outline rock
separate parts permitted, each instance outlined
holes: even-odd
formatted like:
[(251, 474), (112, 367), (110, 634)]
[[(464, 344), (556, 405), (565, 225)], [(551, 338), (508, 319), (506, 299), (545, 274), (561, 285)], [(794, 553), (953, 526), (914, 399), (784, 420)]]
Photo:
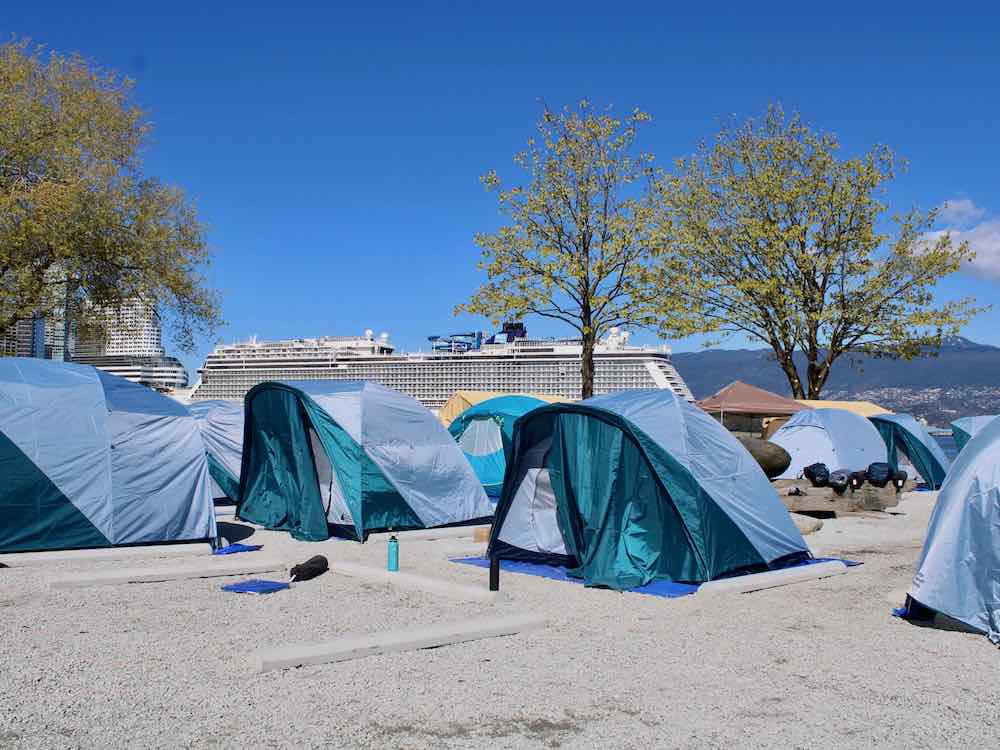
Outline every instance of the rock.
[(823, 521), (806, 515), (795, 513), (790, 513), (791, 518), (802, 535), (807, 535), (815, 532), (821, 529), (823, 525)]
[(761, 467), (769, 479), (779, 476), (787, 469), (791, 462), (791, 457), (781, 446), (759, 438), (740, 435), (739, 440), (744, 445)]

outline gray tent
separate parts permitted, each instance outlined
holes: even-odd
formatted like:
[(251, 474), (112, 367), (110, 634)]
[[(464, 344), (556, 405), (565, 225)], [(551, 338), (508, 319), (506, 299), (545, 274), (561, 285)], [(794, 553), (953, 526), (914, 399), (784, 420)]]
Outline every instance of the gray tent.
[(913, 615), (916, 604), (943, 614), (989, 636), (991, 641), (1000, 646), (1000, 420), (992, 420), (972, 438), (953, 463), (940, 492), (929, 523), (927, 535), (907, 601), (907, 609)]
[(805, 467), (817, 462), (826, 464), (831, 471), (841, 469), (852, 471), (866, 469), (872, 462), (887, 462), (887, 448), (877, 429), (866, 419), (858, 414), (840, 408), (822, 408), (813, 410), (804, 410), (797, 413), (771, 437), (770, 441), (782, 447), (790, 454), (793, 461), (779, 479), (794, 479), (800, 477)]
[(244, 421), (244, 408), (242, 402), (222, 400), (206, 400), (194, 402), (188, 407), (201, 432), (205, 445), (212, 482), (213, 498), (229, 498), (234, 501), (239, 500), (239, 481), (242, 457)]
[(0, 552), (33, 551), (211, 539), (217, 536), (204, 443), (186, 407), (146, 387), (89, 366), (27, 358), (0, 358)]

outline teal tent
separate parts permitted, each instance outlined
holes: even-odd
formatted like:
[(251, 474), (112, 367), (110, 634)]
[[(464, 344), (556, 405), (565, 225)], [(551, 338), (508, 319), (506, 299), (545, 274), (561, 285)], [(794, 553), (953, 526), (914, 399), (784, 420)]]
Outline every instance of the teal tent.
[(762, 469), (740, 442), (707, 413), (665, 389), (624, 391), (575, 403), (556, 404), (532, 410), (515, 422), (510, 458), (490, 540), (489, 554), (494, 557), (562, 565), (588, 584), (626, 590), (658, 579), (698, 583), (726, 576), (780, 567), (810, 558), (808, 548)]
[(869, 418), (886, 444), (888, 462), (893, 471), (899, 470), (900, 454), (907, 459), (925, 483), (933, 489), (939, 489), (951, 464), (939, 444), (913, 416), (904, 414), (882, 413), (874, 415)]
[(490, 498), (499, 497), (506, 467), (506, 457), (510, 452), (514, 423), (519, 416), (548, 403), (534, 397), (521, 395), (504, 395), (488, 399), (468, 408), (452, 421), (448, 429), (460, 446)]
[(29, 358), (0, 358), (0, 552), (17, 552), (216, 539), (216, 527), (204, 443), (191, 415), (183, 405), (148, 388), (89, 366)]
[(953, 437), (958, 451), (961, 451), (971, 438), (996, 418), (996, 415), (983, 415), (960, 418), (951, 423)]
[(323, 540), (333, 533), (363, 541), (371, 531), (427, 528), (483, 520), (492, 515), (492, 506), (457, 444), (433, 414), (414, 399), (373, 383), (361, 381), (313, 380), (266, 382), (252, 388), (245, 397), (245, 424), (237, 517), (269, 528), (287, 530), (299, 540)]

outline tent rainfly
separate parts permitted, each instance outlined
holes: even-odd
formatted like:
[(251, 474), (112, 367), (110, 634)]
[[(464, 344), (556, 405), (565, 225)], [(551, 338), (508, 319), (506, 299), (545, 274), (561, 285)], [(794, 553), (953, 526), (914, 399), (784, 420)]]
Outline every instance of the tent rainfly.
[(766, 417), (773, 416), (789, 416), (807, 408), (797, 401), (745, 383), (737, 380), (729, 384), (713, 395), (699, 402), (699, 406), (710, 414), (735, 414)]
[(1, 358), (0, 371), (0, 552), (22, 552), (180, 541), (215, 540), (216, 528), (204, 443), (192, 417), (182, 404), (142, 386), (89, 366), (27, 358)]
[(762, 571), (810, 558), (808, 549), (776, 492), (750, 454), (720, 423), (666, 389), (624, 391), (579, 402), (546, 406), (530, 411), (515, 422), (511, 455), (489, 545), (490, 556), (562, 565), (588, 585), (627, 589), (658, 580), (698, 583), (737, 573)]
[(312, 380), (259, 383), (245, 397), (245, 423), (238, 517), (272, 529), (287, 530), (298, 540), (325, 540), (331, 533), (363, 541), (373, 531), (427, 528), (483, 520), (492, 515), (492, 506), (458, 445), (433, 414), (413, 398), (373, 383), (361, 381)]
[(502, 396), (511, 395), (527, 396), (548, 403), (558, 403), (568, 401), (566, 397), (544, 394), (513, 394), (496, 391), (484, 391), (458, 390), (438, 409), (438, 417), (445, 427), (449, 427), (452, 421), (467, 409), (484, 401)]
[(886, 444), (889, 464), (894, 471), (899, 468), (899, 453), (905, 457), (923, 480), (927, 484), (933, 489), (939, 489), (951, 464), (939, 444), (912, 415), (890, 414), (880, 414), (869, 417)]
[(228, 498), (237, 502), (239, 495), (239, 479), (242, 459), (244, 412), (243, 404), (235, 401), (221, 400), (206, 400), (192, 402), (188, 407), (200, 430), (205, 444), (214, 498)]
[(488, 496), (498, 498), (502, 487), (507, 460), (511, 446), (514, 421), (530, 410), (546, 405), (544, 401), (530, 396), (516, 395), (503, 395), (483, 401), (467, 409), (452, 421), (448, 429), (451, 435), (455, 438), (482, 484)]
[(998, 572), (1000, 568), (1000, 420), (993, 420), (978, 432), (956, 458), (941, 489), (929, 522), (927, 535), (917, 566), (917, 571), (908, 593), (906, 609), (911, 616), (919, 616), (919, 605), (947, 616), (987, 635), (993, 643), (1000, 645), (1000, 597), (998, 593)]
[(798, 412), (770, 438), (770, 442), (779, 445), (789, 453), (792, 459), (789, 467), (778, 479), (795, 479), (801, 477), (805, 467), (818, 462), (826, 464), (831, 471), (841, 469), (852, 471), (866, 469), (872, 462), (887, 462), (886, 445), (878, 431), (868, 419), (847, 410), (823, 408)]
[(968, 442), (974, 436), (982, 429), (996, 418), (996, 415), (983, 415), (981, 416), (973, 416), (961, 418), (951, 423), (953, 437), (955, 441), (958, 451), (961, 451)]

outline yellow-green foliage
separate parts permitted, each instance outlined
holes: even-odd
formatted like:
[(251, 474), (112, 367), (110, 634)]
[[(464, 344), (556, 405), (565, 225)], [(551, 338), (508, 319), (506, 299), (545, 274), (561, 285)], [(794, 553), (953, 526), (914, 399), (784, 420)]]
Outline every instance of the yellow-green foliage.
[[(966, 243), (956, 247), (948, 235), (925, 240), (935, 215), (913, 209), (902, 215), (890, 215), (883, 193), (900, 165), (890, 148), (878, 145), (859, 158), (838, 158), (839, 146), (833, 135), (811, 131), (797, 116), (787, 119), (779, 107), (771, 107), (762, 120), (724, 128), (711, 145), (704, 145), (693, 158), (678, 160), (674, 173), (660, 176), (657, 190), (662, 211), (659, 230), (659, 319), (664, 335), (682, 336), (697, 332), (739, 333), (771, 346), (797, 397), (818, 398), (834, 360), (851, 352), (907, 358), (939, 347), (942, 337), (957, 333), (979, 309), (972, 298), (936, 303), (931, 292), (936, 283), (974, 257)], [(796, 349), (805, 355), (807, 369), (804, 383), (791, 359)]]
[(583, 397), (591, 396), (593, 384), (593, 348), (595, 340), (614, 326), (652, 325), (650, 243), (655, 225), (655, 208), (648, 185), (654, 156), (634, 150), (637, 128), (651, 118), (639, 109), (622, 118), (594, 110), (587, 101), (574, 108), (558, 112), (545, 111), (537, 127), (538, 134), (513, 160), (529, 177), (526, 185), (505, 186), (494, 170), (481, 177), (487, 189), (497, 192), (500, 211), (507, 221), (497, 232), (476, 234), (475, 241), (482, 250), (481, 268), (489, 276), (470, 301), (455, 310), (485, 315), (494, 320), (531, 314), (559, 320), (578, 331), (584, 343)]
[(202, 227), (192, 206), (180, 191), (142, 174), (140, 154), (151, 129), (145, 114), (131, 100), (132, 82), (90, 65), (80, 57), (45, 53), (23, 41), (0, 45), (0, 334), (20, 318), (59, 307), (70, 298), (81, 326), (100, 325), (108, 309), (126, 299), (141, 298), (172, 320), (177, 345), (189, 350), (196, 332), (209, 333), (219, 322), (216, 296), (206, 287), (202, 273), (209, 259)]

